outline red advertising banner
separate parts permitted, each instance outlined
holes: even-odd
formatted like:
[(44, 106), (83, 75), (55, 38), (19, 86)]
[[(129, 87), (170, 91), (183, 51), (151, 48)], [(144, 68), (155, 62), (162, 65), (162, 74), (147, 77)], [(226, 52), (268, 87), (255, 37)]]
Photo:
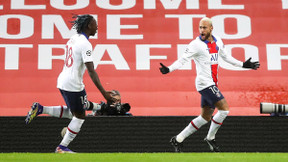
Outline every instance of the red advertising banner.
[[(110, 90), (114, 89), (119, 90), (122, 96), (122, 102), (129, 102), (132, 107), (131, 113), (136, 116), (151, 116), (198, 115), (200, 111), (200, 95), (195, 88), (195, 78), (196, 74), (194, 62), (186, 64), (182, 69), (166, 75), (162, 75), (159, 70), (160, 62), (166, 65), (171, 65), (183, 52), (187, 44), (199, 35), (198, 27), (200, 19), (206, 16), (212, 19), (214, 29), (212, 33), (221, 37), (229, 54), (242, 61), (251, 57), (255, 60), (259, 60), (261, 66), (257, 71), (240, 69), (221, 62), (219, 72), (219, 88), (227, 100), (230, 107), (230, 115), (260, 115), (259, 106), (260, 102), (268, 102), (288, 104), (288, 41), (287, 37), (288, 33), (288, 0), (261, 0), (245, 1), (223, 0), (74, 0), (6, 0), (0, 2), (0, 116), (23, 116), (27, 114), (32, 103), (37, 101), (44, 105), (65, 105), (64, 101), (56, 85), (57, 78), (63, 67), (65, 44), (76, 31), (70, 28), (73, 14), (92, 14), (98, 22), (99, 29), (97, 35), (89, 39), (94, 49), (93, 53), (95, 68), (105, 89)], [(103, 101), (103, 97), (85, 72), (84, 81), (89, 100), (96, 102)]]

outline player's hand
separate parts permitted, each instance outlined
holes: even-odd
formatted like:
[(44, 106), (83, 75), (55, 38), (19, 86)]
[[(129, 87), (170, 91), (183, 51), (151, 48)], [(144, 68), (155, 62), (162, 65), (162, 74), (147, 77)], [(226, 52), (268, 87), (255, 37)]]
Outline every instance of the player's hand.
[(254, 62), (249, 61), (251, 60), (251, 57), (243, 63), (243, 68), (249, 68), (255, 70), (256, 70), (260, 67), (260, 63), (258, 61)]
[(161, 73), (164, 74), (166, 74), (170, 72), (168, 67), (167, 67), (161, 63), (160, 62), (161, 67), (159, 68)]
[(106, 91), (103, 95), (107, 102), (112, 103), (113, 103), (117, 100), (114, 98), (114, 92), (110, 91)]

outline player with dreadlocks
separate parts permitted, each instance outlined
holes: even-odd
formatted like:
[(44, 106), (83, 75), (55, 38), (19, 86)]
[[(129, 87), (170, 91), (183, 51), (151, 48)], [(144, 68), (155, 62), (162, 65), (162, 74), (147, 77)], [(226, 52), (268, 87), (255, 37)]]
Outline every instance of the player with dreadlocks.
[[(65, 135), (59, 146), (55, 150), (56, 153), (75, 153), (68, 148), (69, 143), (74, 139), (79, 132), (81, 127), (85, 120), (85, 110), (91, 110), (98, 105), (87, 100), (87, 97), (83, 82), (83, 75), (86, 68), (88, 72), (90, 77), (95, 85), (101, 93), (106, 100), (112, 103), (116, 100), (115, 99), (111, 91), (106, 91), (103, 87), (99, 79), (98, 75), (94, 69), (92, 54), (92, 46), (89, 40), (89, 36), (94, 36), (96, 33), (98, 28), (96, 20), (90, 15), (76, 15), (72, 17), (77, 19), (72, 21), (73, 27), (77, 30), (77, 34), (76, 34), (70, 38), (66, 45), (66, 54), (63, 69), (58, 78), (57, 83), (57, 87), (60, 91), (66, 103), (69, 110), (65, 110), (66, 115), (70, 110), (73, 116), (68, 126), (68, 130)], [(32, 106), (26, 118), (26, 124), (29, 124), (33, 118), (41, 114), (59, 114), (63, 115), (63, 110), (60, 106), (58, 107), (49, 107), (43, 106), (36, 102)]]

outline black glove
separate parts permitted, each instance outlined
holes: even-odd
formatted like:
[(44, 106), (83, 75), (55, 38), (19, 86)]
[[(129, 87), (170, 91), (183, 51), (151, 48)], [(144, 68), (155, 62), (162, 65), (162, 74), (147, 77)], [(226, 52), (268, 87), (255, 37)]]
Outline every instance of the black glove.
[(159, 68), (161, 73), (164, 74), (166, 74), (170, 72), (168, 67), (167, 67), (161, 63), (160, 64), (162, 67)]
[(249, 61), (251, 60), (251, 57), (243, 63), (243, 68), (249, 68), (255, 70), (256, 70), (260, 67), (260, 63), (258, 61), (254, 62)]

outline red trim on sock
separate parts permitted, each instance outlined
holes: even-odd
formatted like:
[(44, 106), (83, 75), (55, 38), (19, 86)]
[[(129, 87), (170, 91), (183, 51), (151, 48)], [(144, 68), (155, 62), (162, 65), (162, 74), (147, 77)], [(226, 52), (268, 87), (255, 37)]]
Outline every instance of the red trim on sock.
[(63, 113), (64, 109), (64, 107), (62, 105), (61, 108), (60, 117), (58, 118), (62, 118)]
[(192, 126), (197, 130), (199, 129), (193, 122), (192, 120), (191, 122)]
[(78, 132), (76, 132), (72, 131), (68, 126), (67, 128), (70, 132), (74, 134), (78, 134)]
[(215, 124), (222, 125), (224, 123), (220, 123), (216, 122), (213, 118), (212, 120)]

